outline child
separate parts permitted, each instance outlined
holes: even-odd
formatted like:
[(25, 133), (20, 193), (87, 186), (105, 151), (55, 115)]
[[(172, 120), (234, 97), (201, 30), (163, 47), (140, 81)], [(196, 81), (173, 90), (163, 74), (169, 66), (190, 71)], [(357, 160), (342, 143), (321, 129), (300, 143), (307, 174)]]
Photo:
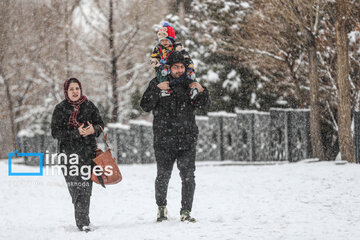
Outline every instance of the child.
[(164, 22), (163, 27), (160, 28), (157, 34), (159, 40), (159, 44), (155, 47), (152, 53), (151, 58), (152, 65), (156, 72), (156, 76), (157, 76), (160, 82), (167, 81), (167, 76), (170, 71), (170, 67), (166, 63), (169, 56), (175, 51), (184, 51), (184, 55), (186, 60), (186, 64), (185, 64), (187, 76), (191, 82), (196, 82), (195, 68), (193, 63), (188, 53), (184, 49), (180, 42), (175, 42), (175, 32), (174, 28), (170, 26), (169, 22)]

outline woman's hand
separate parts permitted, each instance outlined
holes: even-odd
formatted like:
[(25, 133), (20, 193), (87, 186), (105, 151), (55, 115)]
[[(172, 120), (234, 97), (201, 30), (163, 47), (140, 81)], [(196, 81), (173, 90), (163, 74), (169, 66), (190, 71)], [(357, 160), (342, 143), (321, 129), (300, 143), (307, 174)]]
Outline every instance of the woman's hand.
[(78, 129), (79, 132), (81, 136), (84, 136), (86, 132), (84, 126), (84, 124), (82, 124)]
[(85, 134), (83, 135), (84, 137), (95, 133), (95, 129), (94, 129), (92, 124), (88, 121), (87, 120), (88, 125), (89, 126), (85, 128)]
[(95, 129), (94, 129), (92, 124), (88, 121), (87, 120), (88, 126), (89, 127), (84, 128), (84, 124), (81, 125), (78, 129), (79, 132), (81, 136), (85, 137), (87, 136), (95, 133)]

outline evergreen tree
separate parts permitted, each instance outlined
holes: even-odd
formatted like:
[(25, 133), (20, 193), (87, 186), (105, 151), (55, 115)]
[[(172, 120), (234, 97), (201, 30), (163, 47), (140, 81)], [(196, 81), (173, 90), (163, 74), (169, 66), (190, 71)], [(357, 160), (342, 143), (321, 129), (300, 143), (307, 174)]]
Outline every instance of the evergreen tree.
[(130, 112), (129, 117), (131, 119), (135, 119), (140, 116), (143, 112), (139, 104), (141, 99), (142, 95), (139, 89), (140, 88), (136, 88), (136, 89), (132, 95), (131, 96), (131, 102), (132, 108)]

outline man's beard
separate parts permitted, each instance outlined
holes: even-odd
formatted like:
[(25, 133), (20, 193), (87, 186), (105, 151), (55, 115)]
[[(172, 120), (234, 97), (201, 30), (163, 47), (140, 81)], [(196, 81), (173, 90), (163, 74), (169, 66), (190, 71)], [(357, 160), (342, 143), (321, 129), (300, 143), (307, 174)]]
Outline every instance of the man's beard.
[[(186, 78), (186, 74), (185, 72), (183, 73), (180, 74), (182, 75), (174, 77), (173, 75), (171, 76), (170, 83), (169, 82), (170, 86), (170, 87), (174, 87), (178, 85), (186, 86), (190, 83), (188, 83)], [(174, 73), (173, 73), (174, 75), (176, 74)]]

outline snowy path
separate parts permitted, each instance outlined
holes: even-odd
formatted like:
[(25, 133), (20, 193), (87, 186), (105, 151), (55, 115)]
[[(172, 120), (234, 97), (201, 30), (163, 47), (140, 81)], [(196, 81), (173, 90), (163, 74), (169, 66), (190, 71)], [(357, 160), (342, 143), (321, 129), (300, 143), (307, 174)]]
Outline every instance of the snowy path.
[[(155, 223), (156, 209), (154, 197), (155, 164), (120, 166), (124, 179), (120, 184), (103, 189), (99, 185), (94, 186), (90, 212), (90, 217), (96, 228), (94, 232), (86, 233), (77, 231), (74, 221), (72, 204), (62, 176), (22, 177), (8, 177), (7, 172), (7, 161), (0, 161), (0, 239), (120, 239), (124, 240), (143, 239), (207, 239), (243, 239), (282, 239), (287, 240), (330, 239), (360, 239), (360, 166), (355, 164), (337, 165), (333, 162), (313, 163), (301, 163), (266, 166), (198, 166), (196, 173), (197, 186), (193, 210), (193, 215), (198, 219), (198, 223), (190, 224), (182, 223), (179, 219), (180, 197), (180, 179), (175, 166), (170, 184), (168, 196), (169, 222)], [(31, 167), (17, 166), (18, 169), (31, 169)]]

